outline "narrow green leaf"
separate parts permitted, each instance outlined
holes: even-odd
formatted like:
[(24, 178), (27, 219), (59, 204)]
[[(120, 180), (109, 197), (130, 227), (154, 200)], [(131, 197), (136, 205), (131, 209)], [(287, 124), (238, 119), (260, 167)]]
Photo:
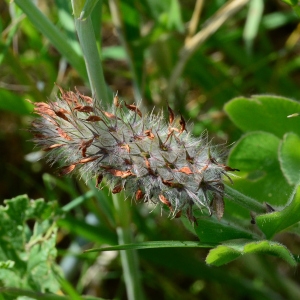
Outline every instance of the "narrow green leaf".
[(181, 10), (180, 4), (178, 0), (172, 0), (170, 4), (168, 16), (167, 28), (172, 30), (174, 28), (180, 32), (183, 33), (184, 29), (184, 25), (182, 21), (181, 13), (182, 9)]
[(61, 31), (67, 36), (69, 45), (71, 46), (78, 55), (82, 56), (82, 51), (80, 47), (78, 39), (75, 28), (74, 17), (72, 11), (71, 4), (69, 1), (61, 0), (55, 0), (56, 5), (58, 12), (58, 18), (59, 22), (58, 22), (57, 26), (59, 26)]
[(209, 251), (209, 253), (206, 259), (206, 263), (211, 265), (220, 266), (229, 262), (241, 256), (246, 254), (261, 253), (273, 255), (279, 257), (284, 260), (291, 265), (294, 266), (297, 264), (293, 256), (286, 247), (279, 243), (274, 242), (265, 240), (257, 242), (251, 242), (243, 240), (234, 240), (219, 246)]
[(272, 213), (261, 215), (256, 217), (256, 221), (257, 225), (260, 229), (266, 236), (269, 239), (275, 234), (295, 224), (300, 221), (300, 214), (298, 213), (300, 210), (300, 185), (295, 188), (295, 189), (289, 200), (289, 205), (280, 211), (277, 211)]
[(85, 201), (90, 198), (94, 196), (94, 192), (93, 191), (89, 191), (84, 194), (74, 199), (70, 202), (64, 206), (62, 208), (63, 211), (67, 212), (82, 204)]
[(294, 185), (298, 183), (300, 178), (300, 137), (293, 133), (287, 133), (284, 137), (279, 149), (279, 158), (281, 169), (285, 177), (290, 184)]
[(114, 244), (118, 241), (117, 240), (116, 234), (105, 227), (103, 226), (95, 226), (88, 224), (82, 220), (79, 220), (69, 215), (66, 215), (63, 219), (59, 219), (57, 222), (58, 226), (59, 226), (70, 231), (71, 232), (84, 238), (87, 240), (95, 242), (102, 244)]
[(148, 242), (144, 242), (132, 244), (116, 245), (117, 246), (99, 248), (91, 249), (84, 251), (87, 252), (96, 252), (107, 251), (120, 250), (139, 249), (160, 248), (197, 248), (195, 247), (204, 248), (211, 248), (216, 246), (216, 243), (206, 243), (187, 241), (152, 241)]
[(69, 43), (67, 38), (48, 20), (34, 4), (31, 0), (15, 0), (15, 2), (24, 12), (35, 27), (38, 30), (45, 36), (48, 38), (51, 43), (67, 60), (77, 71), (83, 79), (87, 81), (88, 78), (83, 58), (77, 54)]
[[(21, 289), (10, 287), (4, 287), (0, 288), (0, 297), (3, 293), (3, 295), (7, 295), (16, 297), (21, 296), (25, 296), (33, 299), (40, 300), (70, 300), (72, 299), (68, 296), (63, 296), (49, 293), (45, 293), (37, 292)], [(103, 298), (94, 297), (90, 296), (83, 296), (79, 299), (86, 300), (103, 300)], [(2, 298), (5, 299), (7, 298)], [(76, 298), (71, 298), (74, 299)]]
[(250, 98), (239, 97), (232, 100), (225, 104), (224, 108), (226, 112), (237, 127), (246, 132), (249, 131), (253, 131), (257, 130), (272, 133), (280, 138), (287, 132), (293, 132), (300, 135), (300, 126), (299, 119), (295, 118), (288, 119), (287, 116), (299, 111), (300, 111), (300, 103), (290, 99), (286, 98), (268, 95), (257, 95)]
[(4, 288), (0, 288), (0, 294), (2, 294), (16, 297), (23, 296), (30, 297), (30, 299), (43, 300), (69, 300), (71, 299), (67, 296), (60, 296), (55, 294), (47, 293), (43, 293), (37, 292), (21, 289), (10, 287), (2, 287)]
[(73, 285), (66, 280), (60, 276), (57, 276), (60, 284), (65, 293), (70, 296), (70, 299), (75, 300), (83, 300), (79, 294), (73, 286)]
[(244, 30), (243, 37), (245, 41), (246, 49), (249, 53), (251, 53), (253, 45), (254, 40), (258, 33), (259, 26), (262, 18), (264, 6), (264, 1), (262, 0), (251, 0), (250, 3), (248, 13)]

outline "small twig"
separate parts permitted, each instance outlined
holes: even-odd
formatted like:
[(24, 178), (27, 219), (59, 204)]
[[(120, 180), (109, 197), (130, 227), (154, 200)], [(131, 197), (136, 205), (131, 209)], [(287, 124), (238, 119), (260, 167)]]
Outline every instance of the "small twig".
[(195, 6), (192, 17), (189, 23), (188, 32), (185, 42), (187, 43), (192, 37), (195, 33), (199, 22), (201, 13), (202, 11), (204, 0), (197, 0)]
[(219, 29), (224, 23), (227, 20), (245, 5), (250, 0), (233, 0), (226, 3), (206, 22), (201, 30), (191, 38), (186, 41), (183, 47), (180, 51), (179, 58), (178, 62), (171, 73), (172, 74), (168, 84), (167, 93), (169, 97), (172, 95), (175, 85), (183, 71), (186, 64), (189, 59), (196, 50), (202, 45), (204, 41)]

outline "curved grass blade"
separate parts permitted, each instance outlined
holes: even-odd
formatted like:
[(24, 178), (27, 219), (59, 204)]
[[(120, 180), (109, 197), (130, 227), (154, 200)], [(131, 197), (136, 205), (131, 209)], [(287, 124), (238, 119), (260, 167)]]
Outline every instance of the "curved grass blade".
[(205, 243), (189, 241), (152, 241), (148, 242), (144, 242), (131, 244), (118, 245), (110, 247), (97, 248), (86, 250), (85, 253), (92, 252), (96, 252), (118, 250), (140, 249), (161, 248), (198, 248), (196, 247), (203, 248), (212, 248), (218, 245), (219, 244), (213, 243)]

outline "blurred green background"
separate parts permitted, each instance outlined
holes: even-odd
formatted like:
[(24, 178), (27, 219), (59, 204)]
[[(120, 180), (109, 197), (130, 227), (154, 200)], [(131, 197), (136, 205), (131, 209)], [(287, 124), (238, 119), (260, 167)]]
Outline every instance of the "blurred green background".
[[(280, 1), (268, 0), (235, 1), (215, 0), (208, 1), (150, 0), (146, 1), (124, 0), (98, 2), (92, 14), (93, 25), (102, 60), (106, 82), (113, 92), (117, 91), (120, 98), (128, 101), (142, 101), (144, 111), (163, 108), (166, 112), (167, 100), (177, 114), (181, 114), (194, 125), (193, 132), (198, 136), (206, 128), (214, 142), (230, 144), (239, 139), (242, 133), (231, 122), (223, 111), (224, 104), (234, 97), (258, 94), (275, 94), (299, 100), (300, 30), (297, 16), (289, 6)], [(75, 86), (82, 93), (90, 95), (81, 51), (76, 36), (70, 2), (63, 0), (50, 1), (36, 1), (38, 8), (64, 36), (63, 44), (59, 41), (61, 47), (68, 45), (73, 56), (63, 56), (60, 49), (40, 31), (40, 27), (32, 24), (30, 18), (14, 3), (7, 1), (0, 2), (0, 161), (1, 171), (0, 190), (1, 200), (12, 198), (20, 194), (26, 194), (33, 199), (57, 200), (60, 207), (91, 189), (77, 178), (58, 178), (55, 174), (55, 168), (50, 168), (44, 160), (37, 160), (41, 153), (34, 148), (28, 128), (34, 117), (31, 104), (25, 100), (40, 101), (55, 99), (58, 90), (54, 82), (68, 90), (73, 90)], [(143, 285), (148, 298), (167, 299), (300, 299), (299, 270), (290, 267), (284, 262), (271, 257), (248, 256), (220, 268), (206, 266), (204, 260), (208, 250), (157, 249), (139, 251)], [(88, 294), (109, 299), (127, 299), (122, 278), (122, 271), (117, 253), (109, 252), (89, 257), (79, 256), (73, 262), (66, 262), (67, 249), (80, 249), (81, 244), (88, 248), (94, 245), (116, 243), (116, 237), (109, 218), (101, 205), (106, 190), (97, 198), (92, 195), (59, 222), (57, 245), (59, 252), (58, 260), (68, 279), (80, 294)], [(169, 220), (165, 211), (162, 218), (159, 208), (150, 214), (148, 207), (132, 205), (133, 229), (136, 241), (151, 240), (198, 240), (177, 220)], [(290, 234), (281, 238), (295, 254), (299, 251), (299, 238)], [(116, 20), (120, 20), (121, 39), (116, 28)], [(115, 11), (115, 2), (119, 11)]]

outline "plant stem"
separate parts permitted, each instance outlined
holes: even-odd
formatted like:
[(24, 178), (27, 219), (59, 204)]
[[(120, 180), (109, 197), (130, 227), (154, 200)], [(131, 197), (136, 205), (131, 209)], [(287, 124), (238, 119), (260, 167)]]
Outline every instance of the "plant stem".
[[(141, 300), (145, 298), (143, 294), (138, 266), (138, 259), (137, 255), (136, 250), (121, 250), (120, 252), (126, 287), (128, 299), (133, 300)], [(116, 227), (119, 243), (120, 244), (130, 244), (134, 242), (133, 240), (132, 231), (130, 227), (131, 215), (129, 204), (129, 201), (124, 201), (123, 197), (117, 195), (113, 195), (113, 201), (115, 209), (115, 213)]]
[(109, 97), (108, 92), (103, 73), (103, 69), (97, 47), (96, 40), (92, 23), (90, 15), (85, 19), (83, 20), (80, 18), (81, 14), (81, 10), (85, 1), (79, 0), (73, 0), (72, 2), (75, 20), (75, 25), (79, 40), (83, 53), (85, 61), (92, 93), (96, 97), (97, 101), (108, 104), (109, 102)]
[[(96, 45), (96, 41), (92, 24), (90, 14), (83, 21), (80, 17), (82, 14), (82, 8), (84, 7), (85, 1), (81, 0), (72, 0), (75, 19), (75, 24), (85, 60), (89, 78), (92, 90), (98, 101), (102, 100), (102, 102), (109, 103), (109, 99), (107, 89), (104, 78), (102, 65)], [(121, 260), (124, 273), (124, 277), (126, 286), (127, 296), (128, 300), (140, 300), (144, 299), (141, 286), (138, 265), (137, 253), (133, 250), (128, 250), (124, 251), (121, 251)], [(133, 238), (130, 226), (131, 222), (131, 215), (128, 201), (124, 201), (123, 197), (113, 195), (114, 213), (115, 214), (116, 228), (119, 244), (128, 244), (133, 243)]]
[(188, 32), (186, 39), (186, 42), (195, 34), (200, 18), (204, 2), (204, 0), (197, 0), (195, 6), (192, 17), (189, 23)]
[(256, 200), (243, 194), (232, 188), (227, 185), (225, 185), (225, 194), (229, 200), (249, 210), (259, 214), (264, 213), (266, 213), (266, 207), (262, 204)]

